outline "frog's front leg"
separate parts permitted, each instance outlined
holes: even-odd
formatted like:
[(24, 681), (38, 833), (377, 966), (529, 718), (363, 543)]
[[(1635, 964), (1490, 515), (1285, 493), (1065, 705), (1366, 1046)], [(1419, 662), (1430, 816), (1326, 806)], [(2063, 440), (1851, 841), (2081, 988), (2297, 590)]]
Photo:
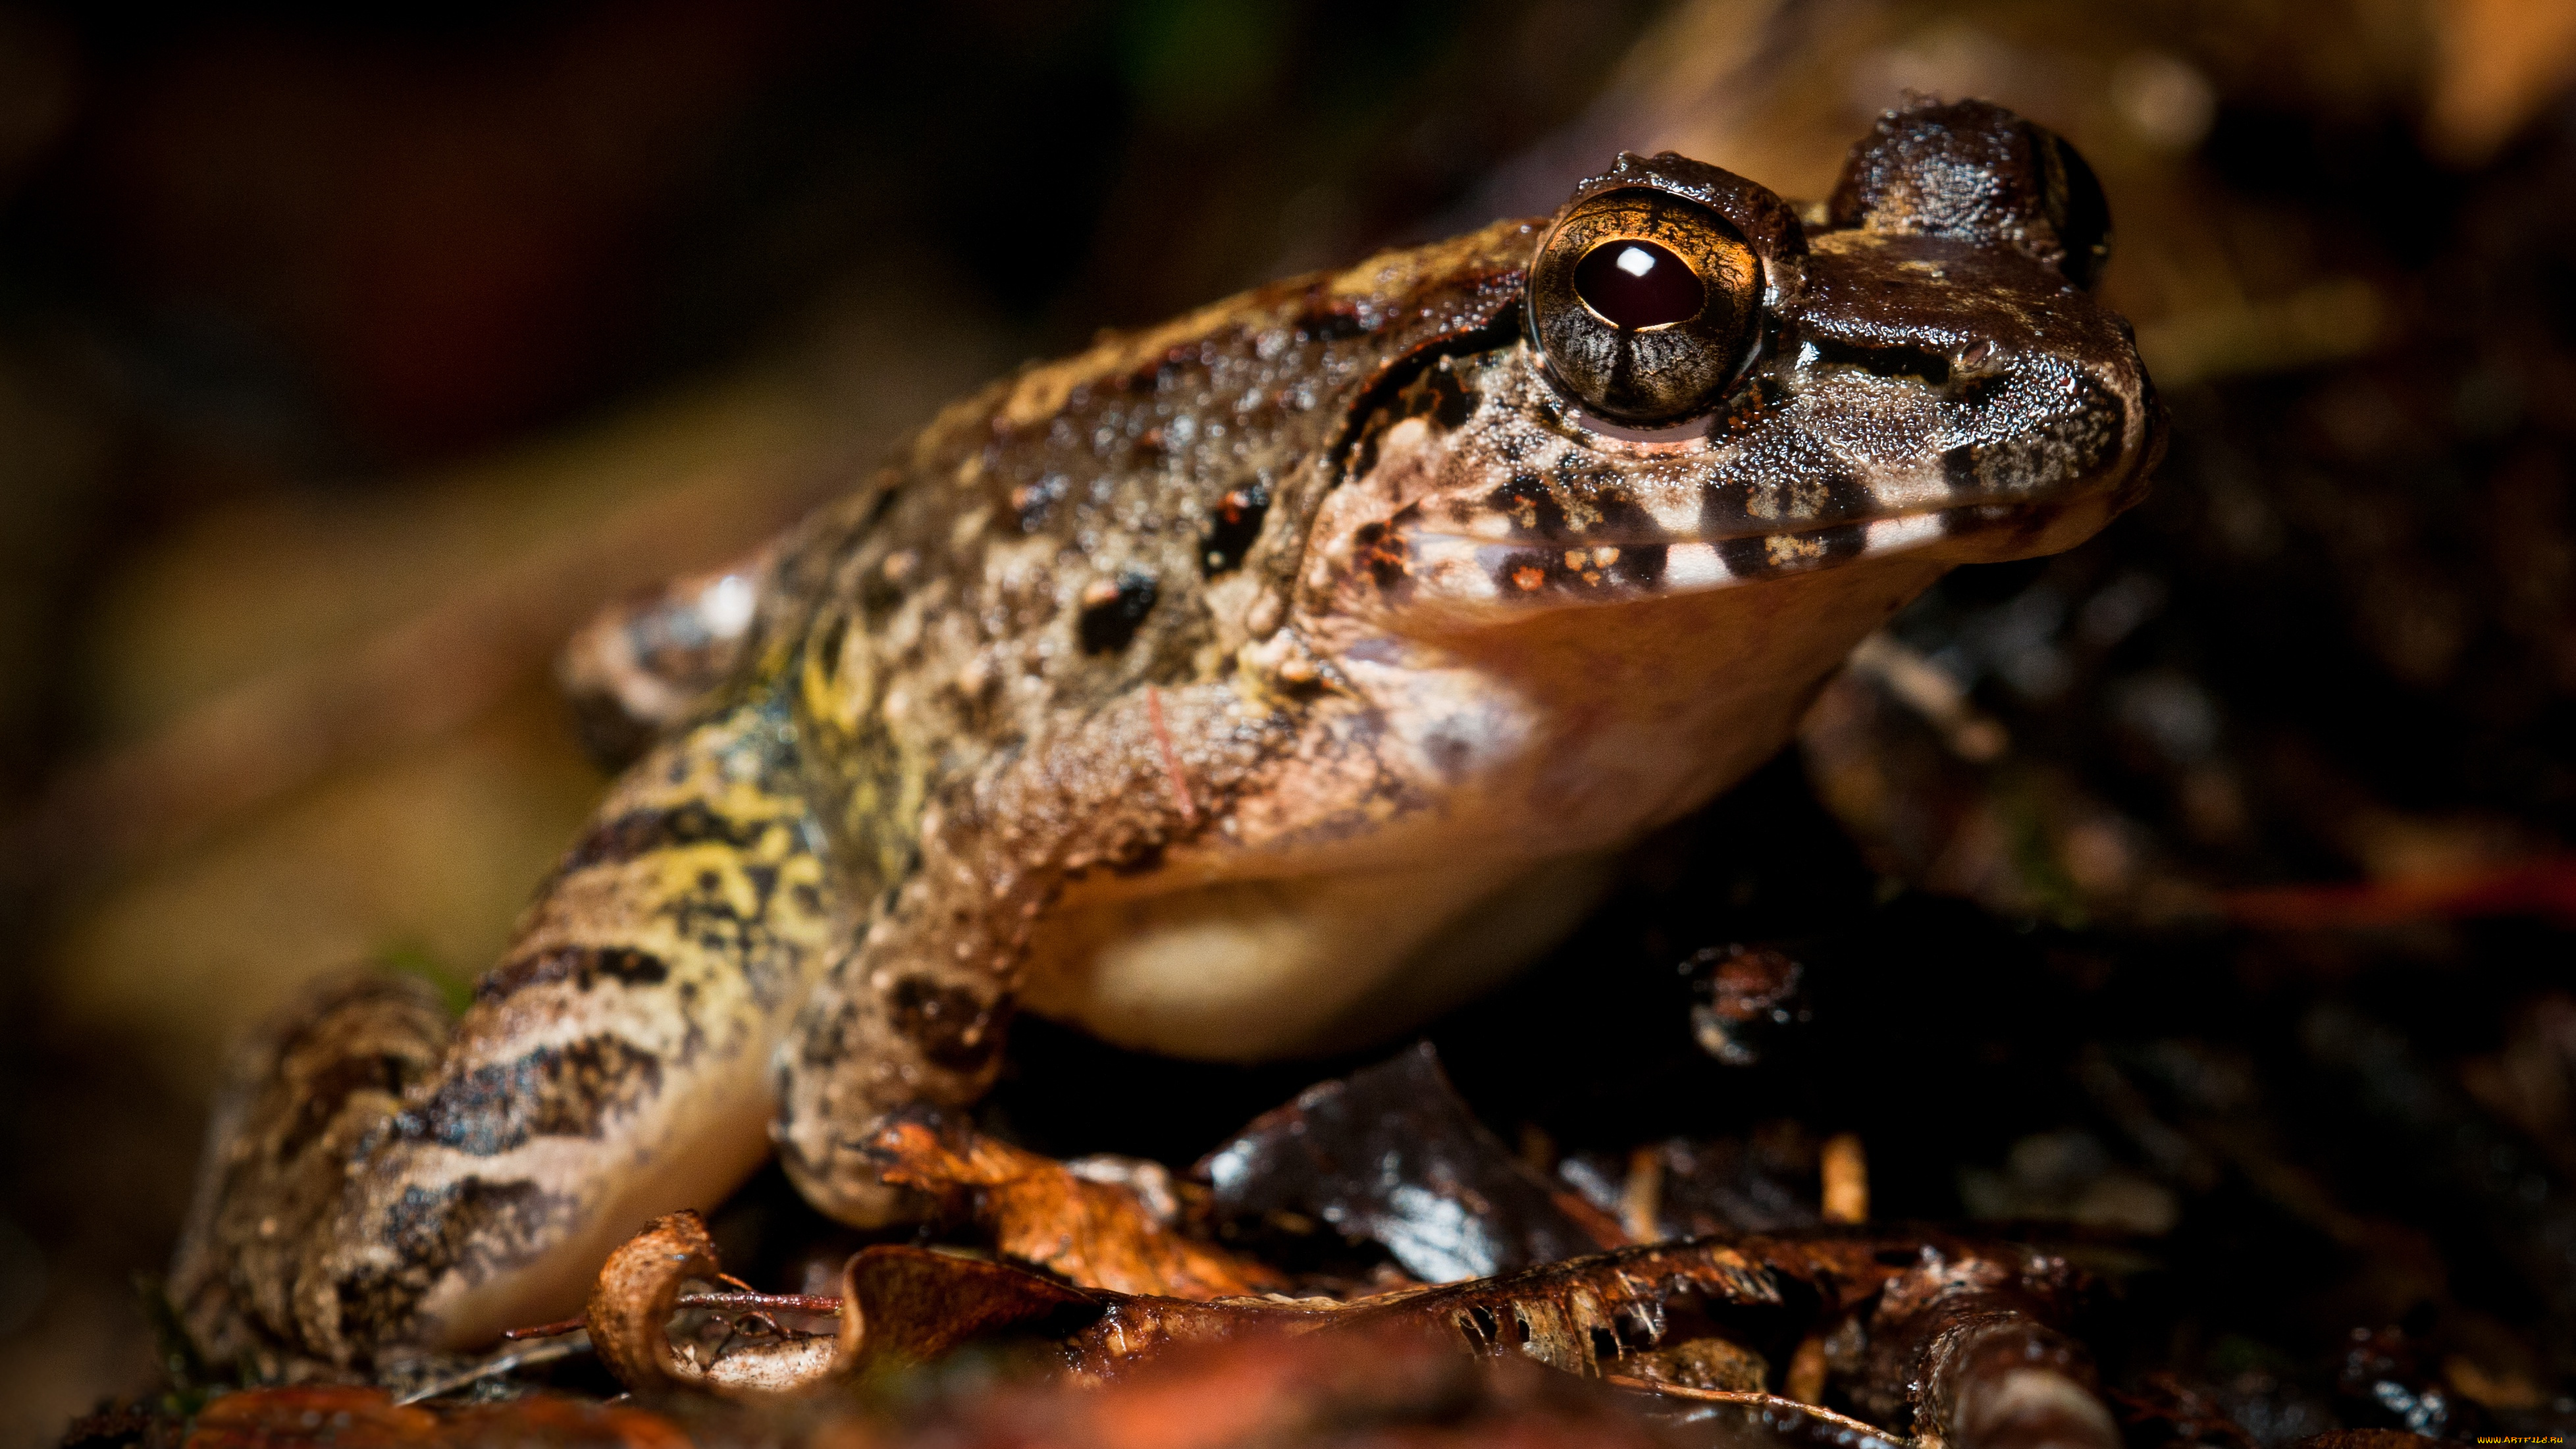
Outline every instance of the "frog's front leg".
[(522, 921), (513, 945), (454, 1027), (425, 985), (376, 977), (332, 987), (302, 1016), (248, 1054), (218, 1110), (193, 1212), (173, 1270), (173, 1298), (202, 1346), (223, 1360), (316, 1358), (349, 1367), (389, 1344), (465, 1345), (575, 1309), (606, 1251), (657, 1212), (712, 1205), (764, 1157), (771, 1050), (834, 940), (850, 928), (828, 883), (784, 711), (754, 702), (661, 746), (621, 780)]
[(1229, 808), (1294, 741), (1293, 711), (1250, 703), (1230, 685), (1211, 683), (1170, 690), (1143, 688), (1076, 725), (1040, 734), (998, 767), (933, 788), (914, 864), (854, 950), (832, 963), (779, 1052), (775, 1137), (786, 1172), (815, 1207), (853, 1225), (880, 1226), (906, 1212), (904, 1195), (884, 1185), (859, 1145), (886, 1111), (917, 1102), (959, 1106), (981, 1096), (995, 1077), (1034, 929), (1069, 883), (1088, 874), (1146, 870), (1169, 851), (1218, 836)]

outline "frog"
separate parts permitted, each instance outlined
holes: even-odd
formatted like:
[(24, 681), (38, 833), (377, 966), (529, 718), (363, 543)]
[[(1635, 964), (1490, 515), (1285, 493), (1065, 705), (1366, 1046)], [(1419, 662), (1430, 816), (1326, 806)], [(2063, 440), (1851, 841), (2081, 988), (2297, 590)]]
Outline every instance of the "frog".
[(2099, 181), (2062, 137), (1995, 104), (1914, 99), (1878, 118), (1824, 202), (1794, 205), (1751, 179), (1674, 153), (1621, 154), (1558, 209), (1262, 287), (1010, 375), (941, 411), (872, 472), (749, 559), (607, 613), (573, 644), (565, 674), (596, 734), (632, 755), (457, 1015), (419, 978), (362, 972), (321, 981), (228, 1067), (169, 1287), (202, 1351), (261, 1373), (364, 1373), (400, 1354), (463, 1350), (575, 1308), (608, 1252), (658, 1213), (712, 1207), (771, 1158), (813, 1208), (861, 1230), (899, 1227), (920, 1205), (881, 1180), (864, 1144), (891, 1112), (969, 1107), (996, 1080), (1013, 1016), (1033, 1012), (1126, 1048), (1206, 1060), (1278, 1060), (1392, 1038), (1518, 972), (1604, 898), (1637, 840), (1703, 805), (1776, 754), (1851, 650), (1949, 569), (2070, 549), (2144, 494), (2167, 427), (2128, 324), (2093, 295), (2111, 235)]

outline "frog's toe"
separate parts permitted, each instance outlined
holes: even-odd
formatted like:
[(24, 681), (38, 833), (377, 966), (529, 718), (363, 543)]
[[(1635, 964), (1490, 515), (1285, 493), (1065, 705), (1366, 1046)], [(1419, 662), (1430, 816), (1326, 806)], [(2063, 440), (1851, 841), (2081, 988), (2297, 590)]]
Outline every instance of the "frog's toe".
[(925, 1194), (886, 1183), (881, 1176), (884, 1164), (862, 1147), (886, 1119), (880, 1115), (842, 1127), (816, 1148), (801, 1148), (783, 1123), (772, 1125), (782, 1167), (799, 1194), (816, 1210), (840, 1222), (860, 1229), (874, 1229), (921, 1221), (931, 1216), (935, 1205)]

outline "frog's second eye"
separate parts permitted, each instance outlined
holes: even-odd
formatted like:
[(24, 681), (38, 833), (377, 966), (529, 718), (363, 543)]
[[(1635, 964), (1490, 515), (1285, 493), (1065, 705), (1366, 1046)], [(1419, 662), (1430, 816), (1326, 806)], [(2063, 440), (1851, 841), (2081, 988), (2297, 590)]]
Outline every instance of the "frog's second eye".
[(1581, 201), (1560, 218), (1542, 242), (1531, 268), (1528, 299), (1530, 330), (1556, 378), (1591, 412), (1626, 423), (1657, 424), (1675, 422), (1712, 407), (1748, 358), (1761, 265), (1738, 231), (1707, 208), (1664, 191), (1640, 187), (1613, 190)]

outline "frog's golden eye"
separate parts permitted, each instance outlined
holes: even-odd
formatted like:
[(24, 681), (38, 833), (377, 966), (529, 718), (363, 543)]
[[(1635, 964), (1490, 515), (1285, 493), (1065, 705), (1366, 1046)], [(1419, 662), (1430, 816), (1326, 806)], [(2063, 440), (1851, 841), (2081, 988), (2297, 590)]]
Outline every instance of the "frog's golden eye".
[(1762, 266), (1740, 231), (1705, 206), (1657, 188), (1623, 187), (1591, 196), (1569, 208), (1543, 238), (1531, 268), (1528, 295), (1530, 332), (1557, 378), (1589, 410), (1615, 421), (1647, 425), (1675, 422), (1712, 407), (1746, 361), (1754, 338)]

